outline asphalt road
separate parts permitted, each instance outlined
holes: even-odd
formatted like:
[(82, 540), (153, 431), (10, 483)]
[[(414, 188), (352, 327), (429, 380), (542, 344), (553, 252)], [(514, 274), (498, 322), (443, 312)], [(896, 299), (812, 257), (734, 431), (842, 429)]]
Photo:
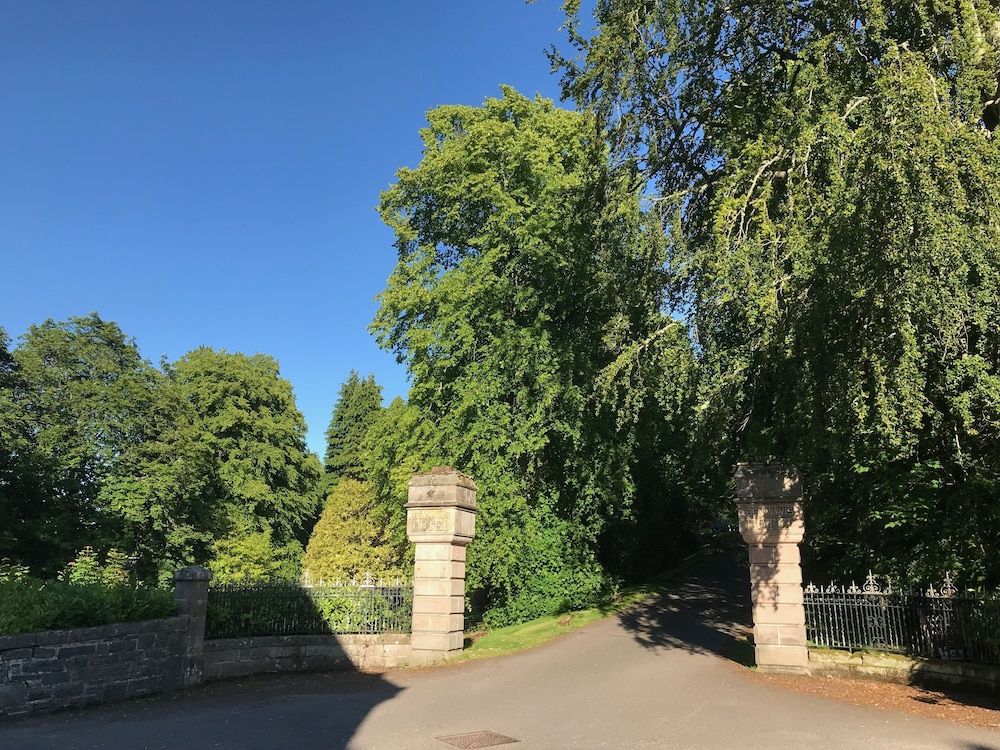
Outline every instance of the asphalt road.
[(379, 676), (348, 674), (271, 677), (216, 684), (167, 697), (10, 722), (0, 727), (0, 750), (211, 750), (333, 750), (449, 749), (438, 737), (482, 730), (493, 731), (521, 741), (510, 749), (615, 748), (768, 748), (865, 748), (1000, 750), (1000, 733), (899, 713), (871, 710), (760, 685), (746, 678), (743, 668), (730, 660), (733, 623), (746, 620), (745, 604), (731, 593), (741, 587), (733, 566), (720, 566), (686, 580), (661, 599), (628, 614), (596, 623), (540, 648), (509, 657), (423, 671), (398, 671)]

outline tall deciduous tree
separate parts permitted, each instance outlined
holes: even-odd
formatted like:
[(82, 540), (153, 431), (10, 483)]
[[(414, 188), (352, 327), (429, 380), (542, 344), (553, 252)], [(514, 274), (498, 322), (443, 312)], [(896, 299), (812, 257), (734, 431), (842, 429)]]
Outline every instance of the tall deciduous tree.
[(56, 539), (49, 524), (52, 498), (47, 490), (50, 479), (48, 467), (42, 465), (35, 447), (34, 432), (27, 407), (25, 383), (19, 366), (9, 349), (9, 338), (4, 330), (0, 328), (0, 559), (7, 558), (17, 561), (38, 563), (52, 555), (52, 547)]
[(30, 328), (14, 352), (18, 384), (11, 393), (19, 406), (20, 418), (29, 424), (30, 443), (22, 443), (25, 454), (33, 466), (34, 491), (41, 501), (37, 507), (22, 508), (38, 536), (21, 542), (27, 546), (20, 559), (50, 569), (64, 564), (84, 545), (106, 548), (115, 545), (122, 530), (122, 520), (100, 497), (101, 488), (119, 467), (120, 458), (147, 437), (147, 419), (155, 404), (160, 376), (118, 326), (93, 314), (63, 322), (48, 321)]
[[(230, 536), (236, 537), (257, 533), (267, 534), (268, 542), (278, 549), (304, 541), (318, 508), (318, 487), (321, 471), (319, 460), (305, 448), (306, 424), (296, 405), (291, 384), (280, 375), (278, 363), (270, 356), (235, 354), (203, 347), (188, 353), (172, 366), (171, 374), (194, 409), (198, 428), (212, 447)], [(226, 551), (238, 555), (239, 545), (223, 545)], [(237, 563), (227, 562), (229, 569)]]
[(361, 451), (362, 443), (370, 427), (378, 418), (382, 409), (382, 392), (372, 373), (362, 379), (353, 369), (347, 380), (342, 384), (326, 434), (327, 446), (325, 457), (325, 469), (334, 482), (347, 477), (361, 481), (365, 479)]
[(98, 496), (102, 506), (119, 518), (120, 530), (114, 546), (131, 553), (140, 576), (167, 579), (180, 567), (208, 559), (211, 541), (228, 530), (225, 497), (216, 462), (214, 438), (199, 428), (193, 406), (185, 397), (179, 384), (169, 378), (160, 376), (155, 398), (145, 416), (143, 437), (119, 456), (114, 469), (101, 486)]
[(827, 563), (858, 571), (863, 565), (936, 575), (944, 568), (960, 569), (970, 581), (1000, 582), (995, 550), (1000, 546), (1000, 371), (1000, 141), (996, 137), (1000, 67), (1000, 10), (989, 0), (949, 3), (837, 0), (825, 3), (605, 0), (597, 4), (595, 34), (584, 36), (576, 2), (566, 2), (576, 57), (553, 56), (563, 68), (565, 92), (592, 113), (624, 171), (634, 171), (637, 184), (656, 186), (652, 201), (664, 217), (673, 297), (691, 324), (700, 359), (702, 420), (725, 470), (732, 459), (775, 454), (800, 463), (815, 498), (810, 539)]
[(397, 183), (382, 196), (381, 215), (395, 233), (399, 260), (383, 294), (373, 328), (380, 342), (405, 362), (413, 380), (410, 401), (435, 427), (433, 452), (474, 475), (483, 487), (477, 544), (469, 551), (468, 581), (490, 622), (520, 619), (593, 600), (608, 579), (598, 554), (609, 519), (626, 518), (635, 510), (636, 476), (656, 469), (638, 465), (638, 427), (655, 412), (654, 388), (671, 381), (660, 373), (666, 351), (683, 358), (688, 346), (680, 324), (661, 315), (663, 237), (644, 223), (638, 190), (609, 173), (605, 143), (596, 137), (592, 118), (557, 108), (545, 99), (528, 99), (505, 87), (501, 98), (488, 100), (482, 107), (444, 106), (429, 112), (421, 165), (399, 171)]

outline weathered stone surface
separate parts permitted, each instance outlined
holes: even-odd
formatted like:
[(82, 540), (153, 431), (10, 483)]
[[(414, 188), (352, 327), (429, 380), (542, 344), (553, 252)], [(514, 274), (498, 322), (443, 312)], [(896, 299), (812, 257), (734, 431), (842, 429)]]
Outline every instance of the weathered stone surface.
[(757, 661), (757, 668), (763, 671), (796, 670), (807, 671), (809, 666), (807, 650), (801, 646), (783, 645), (755, 645), (755, 654)]
[(5, 651), (16, 649), (21, 649), (34, 646), (36, 643), (36, 633), (23, 634), (0, 636), (0, 659)]
[(752, 498), (757, 501), (770, 499), (801, 498), (802, 494), (801, 481), (796, 470), (792, 467), (776, 463), (739, 463), (734, 476), (737, 499)]
[(773, 464), (739, 464), (735, 476), (737, 509), (741, 535), (748, 546), (749, 572), (755, 640), (755, 653), (758, 670), (774, 672), (807, 672), (809, 668), (808, 652), (805, 646), (805, 624), (799, 544), (805, 532), (801, 482), (794, 468)]
[(186, 635), (189, 622), (185, 616), (143, 622), (45, 632), (9, 638), (6, 645), (22, 644), (20, 648), (8, 648), (0, 651), (0, 717), (11, 717), (68, 707), (111, 701), (173, 689), (183, 685), (183, 654), (186, 648)]
[(964, 686), (1000, 690), (1000, 666), (965, 662), (928, 659), (878, 652), (850, 652), (828, 649), (814, 649), (809, 651), (810, 670), (816, 674), (851, 675), (904, 684), (927, 686)]
[(806, 646), (806, 633), (804, 625), (774, 625), (762, 624), (754, 626), (754, 644), (759, 645), (783, 645)]
[(407, 509), (407, 531), (409, 539), (415, 544), (414, 589), (410, 662), (422, 664), (444, 660), (461, 650), (464, 644), (465, 574), (466, 547), (475, 536), (476, 485), (470, 478), (445, 466), (428, 474), (414, 476), (410, 482)]

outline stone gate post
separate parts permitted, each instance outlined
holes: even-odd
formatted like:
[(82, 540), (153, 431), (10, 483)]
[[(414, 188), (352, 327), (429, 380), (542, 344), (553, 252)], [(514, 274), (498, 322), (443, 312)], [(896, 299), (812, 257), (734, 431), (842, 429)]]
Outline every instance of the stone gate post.
[(174, 596), (179, 614), (188, 616), (188, 625), (185, 672), (184, 682), (186, 686), (196, 685), (202, 681), (204, 665), (204, 657), (203, 652), (207, 610), (208, 588), (213, 575), (208, 569), (200, 566), (190, 566), (176, 571), (174, 575)]
[(407, 510), (407, 535), (415, 547), (415, 559), (413, 589), (412, 648), (411, 661), (418, 664), (442, 661), (462, 652), (464, 641), (465, 577), (466, 548), (475, 535), (475, 527), (477, 486), (471, 478), (449, 467), (438, 467), (425, 474), (414, 475), (409, 482)]
[(801, 482), (794, 468), (772, 463), (766, 464), (740, 463), (735, 475), (737, 509), (741, 534), (748, 547), (756, 664), (760, 671), (808, 673), (808, 666), (799, 543), (804, 537), (804, 526)]

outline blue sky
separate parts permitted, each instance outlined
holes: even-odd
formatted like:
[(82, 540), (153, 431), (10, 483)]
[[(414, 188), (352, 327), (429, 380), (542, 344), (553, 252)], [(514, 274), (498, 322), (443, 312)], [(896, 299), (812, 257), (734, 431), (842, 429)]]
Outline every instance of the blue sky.
[(8, 0), (0, 5), (0, 83), (5, 105), (0, 124), (0, 325), (16, 338), (32, 323), (98, 311), (135, 338), (147, 359), (174, 358), (199, 345), (274, 355), (291, 381), (310, 428), (310, 446), (318, 452), (337, 390), (351, 368), (375, 373), (388, 399), (407, 392), (404, 370), (366, 332), (379, 293), (395, 260), (390, 235), (373, 209), (397, 168), (420, 161), (419, 135), (426, 109), (445, 103), (479, 104), (506, 82), (526, 93), (558, 97), (558, 84), (543, 53), (548, 44), (563, 41), (559, 0), (474, 2), (432, 0), (373, 3), (232, 0), (149, 2), (95, 0), (79, 3)]

